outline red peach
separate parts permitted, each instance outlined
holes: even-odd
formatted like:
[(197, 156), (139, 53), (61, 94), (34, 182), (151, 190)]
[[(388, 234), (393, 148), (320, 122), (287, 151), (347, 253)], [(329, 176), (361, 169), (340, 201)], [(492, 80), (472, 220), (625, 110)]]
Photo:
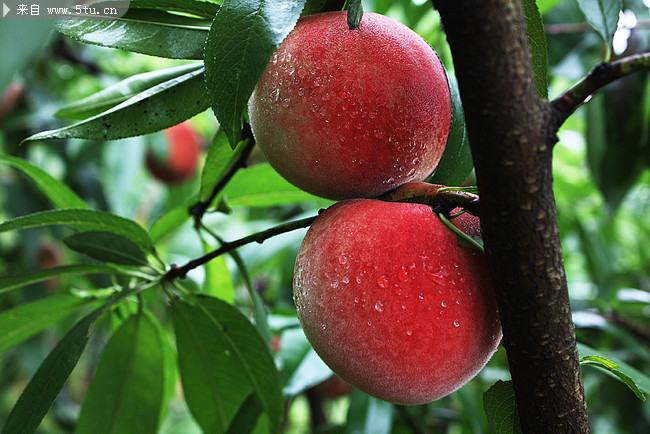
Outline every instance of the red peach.
[(388, 202), (368, 199), (357, 199), (338, 203), (323, 212), (308, 230), (297, 257), (294, 278), (294, 297), (299, 319), (312, 346), (333, 371), (355, 387), (383, 400), (404, 404), (420, 404), (438, 399), (458, 389), (478, 373), (496, 350), (502, 336), (493, 289), (483, 254), (476, 250), (459, 245), (457, 237), (426, 205)]
[(358, 30), (348, 30), (345, 12), (330, 12), (303, 17), (276, 51), (256, 86), (249, 103), (249, 117), (256, 142), (272, 166), (287, 180), (305, 191), (330, 199), (375, 197), (408, 181), (425, 179), (436, 167), (445, 148), (451, 121), (451, 107), (449, 87), (443, 67), (435, 52), (421, 37), (404, 25), (379, 14), (364, 13)]
[(160, 150), (149, 149), (146, 155), (146, 165), (149, 170), (156, 178), (165, 183), (171, 184), (180, 182), (192, 176), (196, 171), (197, 166), (202, 146), (202, 141), (200, 136), (189, 123), (185, 122), (167, 129), (163, 131), (166, 139), (166, 145), (164, 149)]

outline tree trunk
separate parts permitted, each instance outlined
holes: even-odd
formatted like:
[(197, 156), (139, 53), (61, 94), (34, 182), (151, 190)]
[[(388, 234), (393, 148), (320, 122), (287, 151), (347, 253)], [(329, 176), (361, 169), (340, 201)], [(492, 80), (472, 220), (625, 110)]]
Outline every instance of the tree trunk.
[(589, 424), (557, 224), (552, 182), (552, 150), (557, 138), (549, 101), (539, 98), (536, 88), (521, 1), (495, 0), (433, 0), (434, 6), (440, 12), (452, 53), (465, 113), (469, 140), (475, 165), (480, 196), (482, 228), (487, 257), (497, 289), (497, 296), (504, 336), (503, 343), (507, 352), (523, 432), (589, 432)]

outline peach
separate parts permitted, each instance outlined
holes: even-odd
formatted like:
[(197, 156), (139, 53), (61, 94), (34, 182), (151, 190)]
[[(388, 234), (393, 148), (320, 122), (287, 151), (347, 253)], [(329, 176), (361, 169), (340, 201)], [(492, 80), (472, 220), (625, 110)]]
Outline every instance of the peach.
[(146, 165), (149, 170), (156, 178), (165, 183), (172, 184), (180, 182), (192, 176), (196, 171), (197, 166), (202, 147), (202, 141), (199, 135), (189, 123), (185, 122), (169, 128), (163, 131), (166, 141), (165, 145), (163, 149), (149, 149), (146, 155)]
[(407, 27), (387, 17), (372, 13), (364, 13), (358, 30), (348, 30), (345, 12), (329, 12), (303, 17), (276, 51), (256, 86), (249, 102), (249, 114), (252, 131), (258, 145), (272, 166), (287, 180), (303, 190), (325, 198), (336, 199), (375, 197), (408, 181), (422, 180), (429, 176), (437, 166), (445, 147), (451, 122), (451, 105), (449, 88), (444, 69), (434, 50), (419, 36)]
[[(370, 199), (355, 199), (337, 203), (322, 213), (308, 230), (297, 257), (294, 276), (294, 297), (298, 315), (306, 335), (316, 351), (335, 373), (355, 387), (383, 400), (403, 404), (421, 404), (441, 398), (460, 388), (483, 368), (496, 350), (502, 335), (493, 289), (483, 254), (477, 250), (459, 245), (457, 237), (426, 205), (382, 201)], [(456, 222), (462, 230), (465, 223)]]

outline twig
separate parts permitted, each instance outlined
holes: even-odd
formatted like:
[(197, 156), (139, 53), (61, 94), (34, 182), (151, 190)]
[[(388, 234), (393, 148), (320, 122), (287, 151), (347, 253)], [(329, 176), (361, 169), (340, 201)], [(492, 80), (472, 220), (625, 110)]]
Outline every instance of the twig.
[(239, 157), (232, 165), (226, 173), (214, 187), (210, 195), (207, 200), (197, 202), (197, 203), (191, 206), (189, 212), (194, 218), (195, 222), (195, 226), (199, 226), (203, 216), (214, 200), (232, 178), (239, 169), (246, 166), (246, 162), (255, 144), (250, 126), (251, 125), (246, 124), (242, 132), (242, 140), (246, 142), (243, 144), (244, 148)]
[(600, 63), (581, 80), (551, 102), (554, 117), (556, 124), (556, 128), (559, 128), (576, 109), (584, 103), (586, 99), (608, 84), (627, 75), (641, 71), (650, 71), (650, 52), (646, 52), (622, 58), (612, 62)]
[(223, 254), (227, 253), (244, 245), (255, 242), (261, 244), (266, 240), (274, 236), (310, 226), (316, 218), (315, 216), (281, 224), (260, 232), (252, 234), (231, 242), (225, 242), (217, 249), (198, 258), (191, 260), (182, 266), (173, 266), (166, 274), (166, 279), (172, 280), (176, 278), (184, 278), (189, 271), (198, 267)]

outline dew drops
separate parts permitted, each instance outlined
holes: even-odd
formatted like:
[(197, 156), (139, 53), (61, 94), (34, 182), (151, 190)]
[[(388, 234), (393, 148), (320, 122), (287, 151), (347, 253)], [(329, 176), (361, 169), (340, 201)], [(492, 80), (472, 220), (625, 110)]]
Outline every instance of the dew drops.
[(409, 336), (410, 336), (414, 333), (410, 330), (408, 330), (407, 332), (406, 330), (406, 334)]
[(453, 323), (453, 324), (455, 327), (459, 327), (460, 326), (460, 322), (458, 320), (454, 320)]
[(362, 278), (361, 280), (361, 276), (356, 276), (355, 280), (357, 284), (361, 284)]
[(408, 278), (408, 269), (407, 271), (406, 267), (402, 266), (400, 270), (398, 272), (398, 279), (403, 282), (407, 280)]
[(338, 280), (334, 280), (331, 284), (332, 289), (333, 288), (337, 288), (339, 286), (339, 282)]
[(385, 308), (385, 305), (383, 301), (379, 300), (375, 303), (374, 309), (379, 312), (383, 312)]
[(378, 286), (382, 288), (386, 288), (389, 282), (388, 276), (382, 275), (377, 278), (377, 282)]
[(348, 259), (347, 260), (347, 256), (345, 254), (341, 254), (338, 258), (338, 262), (342, 265), (346, 264)]
[(342, 280), (343, 283), (345, 284), (349, 284), (350, 281), (348, 276), (344, 276)]
[(354, 301), (355, 304), (358, 304), (360, 300), (359, 301), (359, 297), (355, 297), (353, 301)]
[(423, 300), (424, 298), (424, 294), (422, 293), (421, 292), (418, 296), (419, 299)]
[(447, 303), (444, 299), (443, 302), (442, 300), (440, 304), (443, 308), (447, 307)]

